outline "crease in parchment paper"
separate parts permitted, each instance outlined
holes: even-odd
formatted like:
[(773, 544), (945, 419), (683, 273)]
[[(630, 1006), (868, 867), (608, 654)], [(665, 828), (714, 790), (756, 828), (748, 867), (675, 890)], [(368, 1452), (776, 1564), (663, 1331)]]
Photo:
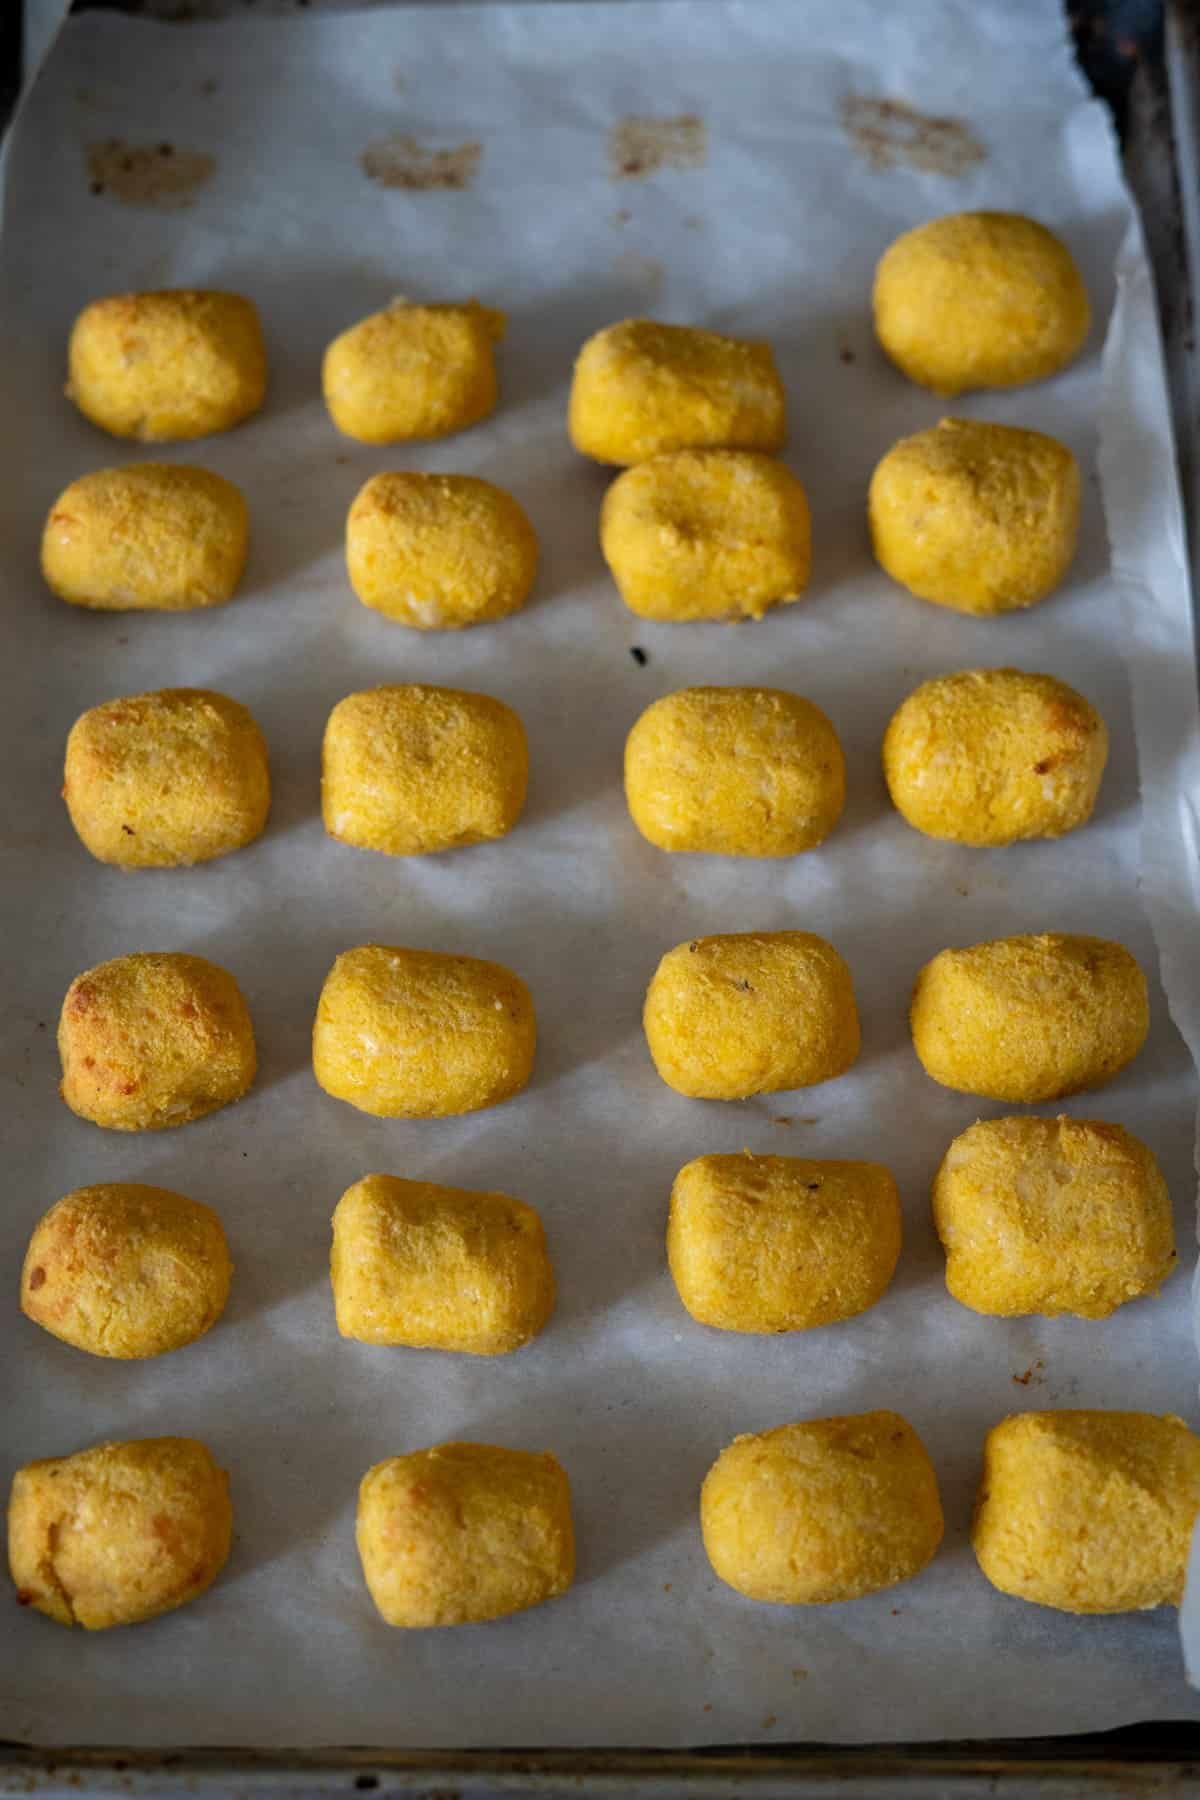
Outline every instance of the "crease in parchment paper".
[[(1172, 443), (1161, 422), (1169, 411), (1154, 289), (1139, 221), (1129, 222), (1116, 267), (1117, 294), (1103, 355), (1099, 468), (1114, 575), (1123, 593), (1125, 628), (1142, 653), (1130, 662), (1132, 699), (1141, 760), (1142, 855), (1141, 890), (1155, 933), (1170, 1011), (1194, 1058), (1200, 1065), (1200, 1005), (1189, 971), (1193, 967), (1200, 907), (1200, 847), (1195, 798), (1200, 792), (1200, 742), (1196, 714), (1196, 654), (1182, 502)], [(1197, 1590), (1198, 1521), (1180, 1624), (1186, 1673), (1193, 1686), (1200, 1686), (1200, 1594)], [(1200, 1267), (1191, 1280), (1194, 1329), (1200, 1341)], [(1200, 1117), (1197, 1113), (1196, 1167), (1200, 1170)]]

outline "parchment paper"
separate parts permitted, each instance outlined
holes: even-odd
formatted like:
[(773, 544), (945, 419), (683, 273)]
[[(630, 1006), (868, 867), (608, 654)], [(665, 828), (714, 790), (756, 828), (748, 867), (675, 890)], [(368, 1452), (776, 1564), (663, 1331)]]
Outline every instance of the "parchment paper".
[[(1109, 1404), (1198, 1416), (1187, 1286), (1193, 1239), (1192, 1068), (1158, 981), (1157, 924), (1176, 1017), (1194, 1035), (1200, 1013), (1187, 856), (1195, 847), (1192, 643), (1151, 294), (1106, 114), (1083, 92), (1055, 6), (842, 0), (835, 6), (631, 4), (405, 10), (170, 28), (87, 14), (68, 23), (23, 113), (9, 154), (0, 282), (6, 390), (0, 429), (7, 1000), (1, 1020), (8, 1193), (0, 1226), (5, 1468), (112, 1436), (199, 1434), (231, 1470), (238, 1538), (227, 1572), (204, 1600), (151, 1625), (89, 1637), (14, 1610), (0, 1639), (0, 1736), (54, 1742), (455, 1745), (771, 1743), (1069, 1731), (1200, 1712), (1183, 1679), (1173, 1613), (1078, 1621), (999, 1596), (977, 1572), (966, 1536), (984, 1432), (1012, 1409)], [(951, 1136), (997, 1107), (937, 1088), (916, 1064), (905, 1022), (912, 976), (938, 948), (1043, 927), (1100, 933), (1128, 943), (1152, 977), (1154, 1025), (1146, 1051), (1110, 1088), (1063, 1110), (1121, 1121), (1152, 1144), (1173, 1186), (1184, 1266), (1163, 1294), (1102, 1322), (981, 1319), (947, 1299), (928, 1209), (928, 1182)], [(981, 623), (910, 599), (872, 565), (863, 519), (869, 470), (891, 442), (946, 410), (884, 363), (868, 326), (871, 269), (895, 232), (936, 213), (979, 205), (1029, 210), (1063, 233), (1084, 268), (1097, 319), (1086, 356), (1052, 383), (957, 401), (953, 411), (1043, 428), (1069, 441), (1088, 469), (1082, 546), (1064, 592), (1030, 614)], [(562, 424), (571, 358), (592, 329), (645, 312), (772, 339), (790, 392), (790, 463), (809, 486), (816, 528), (812, 594), (754, 627), (647, 626), (620, 606), (595, 542), (605, 474), (572, 455)], [(255, 539), (244, 593), (212, 614), (92, 616), (62, 606), (40, 586), (35, 555), (44, 511), (74, 475), (147, 454), (91, 430), (61, 397), (67, 327), (97, 293), (188, 282), (245, 290), (263, 309), (273, 370), (266, 412), (236, 433), (164, 454), (218, 468), (248, 493)], [(916, 1582), (850, 1605), (810, 1611), (756, 1607), (716, 1582), (702, 1552), (695, 1511), (702, 1474), (735, 1432), (878, 1405), (906, 1413), (935, 1457), (949, 1523), (943, 1551)], [(671, 1177), (693, 1155), (738, 1148), (885, 1160), (904, 1192), (906, 1245), (893, 1290), (862, 1319), (799, 1337), (739, 1340), (690, 1323), (664, 1269), (663, 1230)], [(571, 1473), (580, 1543), (579, 1584), (555, 1604), (493, 1626), (401, 1635), (374, 1616), (352, 1545), (356, 1483), (373, 1460), (454, 1436), (555, 1450)], [(495, 1362), (367, 1347), (337, 1339), (326, 1274), (329, 1216), (343, 1188), (369, 1169), (507, 1190), (543, 1210), (560, 1279), (560, 1309), (537, 1344)], [(891, 710), (931, 673), (1003, 663), (1065, 676), (1102, 707), (1113, 741), (1096, 821), (1067, 841), (981, 853), (920, 838), (889, 808), (877, 756)], [(645, 704), (676, 687), (709, 681), (788, 684), (829, 710), (848, 751), (850, 804), (825, 848), (785, 864), (667, 857), (641, 842), (619, 785), (623, 736)], [(314, 1001), (336, 951), (371, 940), (476, 953), (511, 964), (533, 987), (542, 1033), (533, 1086), (502, 1109), (438, 1123), (372, 1121), (318, 1092), (307, 1060)], [(271, 744), (276, 799), (267, 836), (241, 855), (189, 872), (118, 874), (86, 857), (58, 800), (62, 741), (77, 713), (103, 698), (185, 681), (223, 689), (252, 706)], [(789, 926), (826, 933), (850, 960), (863, 1016), (863, 1057), (849, 1077), (816, 1089), (728, 1106), (685, 1101), (657, 1081), (639, 1029), (640, 997), (661, 952), (697, 932)], [(519, 708), (534, 765), (527, 817), (508, 841), (431, 860), (378, 859), (328, 842), (317, 812), (320, 730), (337, 698), (371, 682), (413, 679), (482, 688)], [(238, 1264), (228, 1316), (200, 1345), (144, 1365), (101, 1362), (58, 1344), (18, 1315), (14, 1288), (29, 1229), (73, 1185), (118, 1177), (168, 1184), (219, 1208)], [(194, 949), (235, 971), (258, 1024), (262, 1077), (246, 1102), (178, 1132), (127, 1138), (82, 1124), (56, 1098), (55, 1016), (71, 976), (104, 957), (149, 947)], [(362, 609), (345, 582), (340, 537), (350, 498), (375, 469), (404, 466), (485, 474), (518, 494), (543, 537), (537, 597), (521, 617), (458, 635), (416, 635)], [(485, 426), (438, 445), (375, 451), (338, 438), (318, 398), (319, 354), (333, 333), (395, 295), (480, 298), (510, 310), (499, 413)], [(857, 96), (964, 121), (986, 154), (951, 176), (851, 144), (840, 109)], [(111, 140), (215, 158), (214, 175), (176, 209), (89, 191), (86, 147)], [(361, 153), (396, 132), (437, 150), (482, 144), (476, 178), (459, 192), (386, 188), (363, 174)], [(613, 179), (609, 131), (627, 115), (703, 119), (704, 165)], [(1111, 573), (1095, 467), (1099, 420), (1122, 584)], [(1117, 268), (1124, 284), (1101, 373)]]

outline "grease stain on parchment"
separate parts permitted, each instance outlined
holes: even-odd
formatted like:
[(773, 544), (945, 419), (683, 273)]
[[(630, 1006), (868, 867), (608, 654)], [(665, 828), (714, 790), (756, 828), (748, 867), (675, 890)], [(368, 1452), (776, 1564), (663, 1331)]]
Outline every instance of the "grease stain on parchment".
[(703, 119), (693, 113), (661, 118), (628, 115), (612, 128), (609, 140), (610, 172), (614, 180), (642, 178), (663, 169), (694, 169), (703, 167), (707, 159), (707, 129)]
[(841, 122), (855, 150), (874, 168), (885, 172), (899, 166), (950, 177), (962, 177), (973, 166), (986, 159), (987, 151), (964, 120), (926, 115), (900, 101), (847, 94), (840, 103)]
[(130, 206), (167, 209), (189, 206), (198, 191), (210, 181), (216, 169), (215, 159), (207, 154), (184, 150), (165, 140), (151, 145), (136, 145), (113, 138), (86, 145), (86, 169), (92, 194), (105, 195)]
[(483, 155), (483, 145), (475, 140), (445, 149), (432, 149), (410, 135), (395, 134), (373, 141), (362, 154), (361, 165), (367, 177), (385, 188), (417, 192), (441, 190), (463, 191), (470, 187), (478, 171)]

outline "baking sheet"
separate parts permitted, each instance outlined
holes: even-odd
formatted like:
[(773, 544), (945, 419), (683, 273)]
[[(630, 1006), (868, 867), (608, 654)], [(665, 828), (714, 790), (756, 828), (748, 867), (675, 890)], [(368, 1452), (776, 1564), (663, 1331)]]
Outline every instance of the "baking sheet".
[[(0, 1309), (6, 1467), (112, 1436), (195, 1433), (231, 1468), (238, 1538), (226, 1575), (201, 1603), (133, 1631), (84, 1637), (23, 1612), (0, 1640), (0, 1735), (52, 1743), (432, 1746), (830, 1741), (1074, 1731), (1200, 1712), (1183, 1679), (1173, 1613), (1077, 1622), (997, 1595), (976, 1571), (966, 1532), (985, 1430), (1018, 1407), (1110, 1404), (1197, 1416), (1186, 1268), (1192, 1263), (1194, 1070), (1156, 978), (1158, 929), (1176, 1017), (1195, 1042), (1200, 986), (1188, 955), (1196, 719), (1191, 636), (1149, 283), (1105, 111), (1085, 95), (1055, 6), (920, 0), (901, 9), (633, 1), (621, 6), (426, 8), (171, 28), (89, 14), (69, 21), (18, 123), (8, 157), (0, 288), (7, 382), (0, 445), (7, 814), (2, 925), (10, 972), (0, 1040), (9, 1182), (0, 1249), (12, 1285), (32, 1223), (67, 1188), (118, 1177), (171, 1185), (219, 1207), (238, 1267), (227, 1318), (199, 1345), (142, 1366), (90, 1360)], [(904, 1017), (913, 974), (941, 946), (1043, 927), (1098, 932), (1127, 942), (1152, 976), (1154, 1025), (1146, 1051), (1110, 1088), (1063, 1110), (1120, 1120), (1154, 1146), (1175, 1194), (1184, 1268), (1163, 1293), (1104, 1322), (979, 1319), (946, 1297), (927, 1186), (950, 1137), (998, 1107), (936, 1088), (915, 1063)], [(1071, 443), (1088, 470), (1082, 546), (1065, 591), (1031, 614), (978, 622), (909, 599), (872, 566), (863, 520), (867, 476), (888, 444), (946, 410), (893, 372), (873, 346), (867, 301), (873, 263), (894, 232), (935, 213), (982, 204), (1029, 210), (1063, 233), (1083, 266), (1098, 321), (1081, 364), (1048, 385), (956, 401), (953, 411), (1047, 429)], [(810, 597), (752, 627), (649, 626), (620, 607), (595, 544), (605, 474), (573, 457), (562, 428), (571, 357), (590, 330), (643, 312), (772, 339), (789, 389), (792, 465), (811, 491), (816, 551)], [(77, 309), (100, 292), (186, 282), (240, 288), (262, 307), (273, 366), (267, 410), (238, 433), (164, 454), (218, 468), (248, 493), (255, 541), (242, 597), (207, 616), (86, 616), (51, 599), (35, 572), (39, 522), (60, 487), (83, 471), (146, 454), (95, 433), (60, 399), (66, 331)], [(918, 1581), (846, 1606), (810, 1611), (756, 1607), (715, 1582), (695, 1525), (698, 1483), (735, 1432), (877, 1405), (906, 1413), (936, 1460), (949, 1526), (943, 1551)], [(734, 1340), (692, 1324), (673, 1295), (661, 1245), (670, 1180), (690, 1156), (745, 1146), (764, 1152), (879, 1158), (893, 1167), (905, 1200), (906, 1246), (891, 1293), (862, 1319), (794, 1338)], [(400, 1635), (373, 1616), (353, 1549), (356, 1482), (379, 1457), (454, 1436), (555, 1450), (573, 1478), (580, 1545), (579, 1583), (555, 1604), (493, 1626)], [(343, 1188), (368, 1169), (508, 1190), (542, 1209), (560, 1280), (560, 1308), (544, 1337), (513, 1357), (484, 1362), (340, 1342), (325, 1275), (330, 1213)], [(1052, 671), (1081, 687), (1107, 716), (1113, 756), (1095, 822), (1067, 841), (980, 853), (919, 838), (888, 808), (877, 752), (890, 711), (929, 674), (988, 663)], [(704, 681), (789, 684), (829, 710), (847, 747), (850, 803), (826, 847), (785, 864), (667, 858), (639, 840), (620, 795), (621, 742), (642, 707), (673, 688)], [(371, 940), (482, 954), (512, 965), (531, 983), (540, 1019), (539, 1063), (530, 1090), (500, 1110), (439, 1122), (372, 1121), (319, 1093), (309, 1070), (309, 1029), (321, 980), (339, 949)], [(86, 858), (57, 799), (62, 740), (80, 709), (116, 694), (181, 682), (221, 688), (252, 706), (271, 744), (276, 798), (268, 835), (238, 856), (195, 871), (122, 875)], [(327, 710), (347, 691), (381, 680), (433, 680), (496, 693), (525, 717), (534, 761), (527, 817), (508, 841), (419, 862), (378, 859), (327, 842), (318, 819), (319, 738)], [(699, 932), (794, 926), (828, 934), (851, 962), (864, 1024), (861, 1062), (836, 1084), (727, 1106), (685, 1101), (658, 1083), (639, 1031), (640, 996), (661, 952)], [(246, 1102), (180, 1132), (132, 1139), (85, 1126), (55, 1099), (54, 1018), (70, 977), (100, 958), (147, 947), (194, 949), (235, 971), (258, 1024), (262, 1077)], [(513, 489), (542, 533), (545, 567), (526, 613), (461, 635), (408, 633), (357, 605), (340, 560), (344, 512), (361, 481), (386, 466), (477, 472)], [(377, 451), (338, 438), (318, 399), (319, 354), (333, 333), (394, 295), (480, 298), (509, 309), (500, 412), (482, 428), (439, 444)], [(362, 153), (400, 135), (431, 151), (482, 145), (476, 178), (459, 190), (383, 186), (363, 172)], [(212, 177), (181, 197), (128, 180), (92, 193), (86, 151), (110, 143), (213, 158)], [(702, 160), (616, 177), (609, 138), (627, 117), (703, 119)], [(1110, 571), (1095, 457), (1101, 408), (1120, 578)], [(916, 108), (926, 122), (856, 104), (884, 100)], [(1117, 267), (1124, 285), (1101, 371)]]

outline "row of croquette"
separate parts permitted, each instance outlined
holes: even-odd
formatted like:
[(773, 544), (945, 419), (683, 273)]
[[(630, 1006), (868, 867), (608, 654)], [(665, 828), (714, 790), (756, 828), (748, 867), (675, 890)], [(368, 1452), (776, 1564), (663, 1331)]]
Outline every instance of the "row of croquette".
[[(1105, 1121), (1014, 1117), (976, 1122), (950, 1144), (932, 1183), (932, 1215), (945, 1252), (947, 1291), (972, 1311), (996, 1317), (1107, 1317), (1121, 1305), (1156, 1292), (1177, 1264), (1170, 1197), (1153, 1153), (1123, 1128)], [(901, 1201), (890, 1170), (874, 1162), (755, 1155), (748, 1152), (700, 1156), (681, 1169), (672, 1188), (666, 1239), (668, 1263), (679, 1298), (697, 1324), (751, 1335), (802, 1332), (856, 1317), (882, 1300), (896, 1270), (902, 1242)], [(374, 1344), (484, 1356), (506, 1355), (533, 1341), (553, 1316), (557, 1286), (542, 1219), (535, 1208), (513, 1197), (376, 1173), (364, 1176), (343, 1194), (334, 1212), (330, 1274), (337, 1327), (343, 1338)], [(92, 1355), (123, 1360), (157, 1357), (197, 1341), (222, 1317), (234, 1270), (221, 1220), (212, 1209), (179, 1192), (121, 1181), (78, 1188), (55, 1203), (33, 1229), (22, 1267), (19, 1298), (24, 1315), (62, 1341)]]
[[(1041, 932), (940, 951), (918, 974), (909, 1010), (913, 1045), (927, 1075), (955, 1091), (1013, 1103), (1043, 1103), (1104, 1086), (1139, 1053), (1150, 1029), (1147, 984), (1138, 962), (1121, 943), (1089, 936)], [(463, 955), (369, 943), (340, 953), (322, 986), (312, 1033), (313, 1074), (324, 1091), (375, 1117), (435, 1118), (487, 1109), (520, 1093), (532, 1074), (537, 1033), (532, 997), (521, 977), (499, 964)], [(860, 1053), (860, 1025), (850, 968), (831, 942), (809, 931), (785, 930), (712, 935), (681, 943), (663, 956), (647, 988), (641, 1021), (658, 1076), (676, 1092), (692, 1099), (729, 1100), (817, 1085), (847, 1073)], [(242, 1097), (253, 1083), (258, 1059), (249, 1011), (233, 974), (201, 957), (175, 952), (139, 952), (104, 962), (75, 977), (64, 999), (58, 1029), (63, 1101), (79, 1116), (111, 1130), (155, 1130), (188, 1123)]]
[[(875, 332), (886, 355), (911, 379), (947, 397), (969, 389), (1016, 386), (1044, 379), (1068, 365), (1084, 346), (1091, 323), (1085, 283), (1066, 246), (1047, 228), (1022, 214), (977, 212), (943, 216), (903, 234), (884, 253), (874, 279)], [(115, 436), (150, 441), (183, 441), (230, 429), (259, 411), (267, 390), (267, 357), (258, 310), (244, 295), (187, 289), (108, 296), (88, 305), (75, 322), (68, 347), (68, 396), (90, 421)], [(599, 332), (584, 345), (574, 369), (568, 423), (575, 448), (601, 462), (629, 465), (681, 448), (731, 448), (776, 453), (786, 440), (786, 397), (769, 345), (646, 320), (631, 320)], [(331, 417), (343, 434), (374, 445), (444, 437), (491, 415), (499, 397), (494, 348), (506, 328), (505, 314), (474, 302), (424, 305), (398, 301), (340, 334), (325, 352), (321, 385)]]
[[(1011, 1415), (988, 1432), (970, 1537), (981, 1572), (1001, 1592), (1071, 1613), (1113, 1613), (1179, 1604), (1200, 1496), (1200, 1441), (1179, 1418), (1106, 1410), (1059, 1410)], [(701, 1485), (698, 1514), (704, 1548), (717, 1577), (748, 1600), (792, 1607), (856, 1600), (916, 1577), (933, 1560), (944, 1535), (944, 1517), (936, 1472), (922, 1439), (901, 1414), (880, 1410), (792, 1423), (736, 1438), (722, 1450)], [(18, 1599), (61, 1623), (95, 1630), (145, 1620), (195, 1600), (216, 1580), (230, 1552), (233, 1523), (228, 1477), (203, 1442), (161, 1437), (107, 1444), (25, 1466), (14, 1477), (9, 1510), (9, 1559)], [(359, 1487), (355, 1535), (365, 1584), (384, 1622), (419, 1630), (495, 1620), (559, 1597), (571, 1587), (577, 1565), (571, 1487), (556, 1456), (478, 1443), (452, 1442), (388, 1458), (369, 1469)]]
[[(585, 343), (576, 365), (568, 409), (571, 439), (586, 456), (628, 468), (605, 497), (601, 543), (625, 603), (640, 616), (667, 620), (753, 617), (803, 594), (810, 571), (810, 518), (804, 487), (775, 457), (785, 439), (785, 394), (769, 345), (637, 318), (608, 327)], [(896, 445), (877, 466), (868, 495), (871, 530), (881, 565), (915, 594), (965, 612), (991, 614), (1035, 604), (1058, 586), (1074, 552), (1080, 505), (1079, 469), (1068, 447), (1039, 432), (965, 420), (947, 420)], [(876, 326), (882, 347), (909, 376), (944, 393), (1039, 380), (1067, 364), (1082, 346), (1090, 323), (1087, 296), (1068, 250), (1045, 228), (1017, 214), (952, 214), (902, 236), (883, 257), (875, 283)], [(51, 587), (72, 603), (103, 609), (186, 608), (219, 604), (232, 596), (246, 559), (247, 509), (239, 490), (209, 470), (147, 464), (99, 471), (75, 481), (54, 504), (43, 539), (43, 567)], [(86, 307), (70, 336), (68, 393), (88, 418), (114, 435), (158, 441), (196, 438), (237, 424), (263, 404), (267, 362), (257, 310), (244, 296), (198, 289), (112, 296)], [(414, 628), (455, 628), (501, 618), (523, 605), (537, 571), (537, 535), (510, 494), (474, 477), (406, 472), (373, 476), (349, 510), (346, 548), (352, 584), (364, 603)], [(397, 303), (341, 335), (325, 354), (324, 392), (334, 421), (347, 434), (376, 445), (443, 436), (486, 418), (497, 404), (494, 346), (504, 315), (474, 303), (427, 306)]]
[[(650, 843), (667, 852), (779, 858), (809, 851), (824, 842), (842, 814), (846, 790), (845, 758), (835, 727), (818, 705), (792, 692), (760, 687), (700, 687), (669, 693), (644, 711), (627, 736), (624, 787), (632, 822)], [(925, 682), (896, 710), (883, 739), (883, 768), (892, 801), (908, 823), (927, 835), (977, 847), (1058, 836), (1087, 823), (1096, 801), (1109, 747), (1103, 719), (1082, 695), (1054, 677), (1006, 669), (961, 671)], [(97, 860), (127, 869), (191, 866), (239, 850), (263, 833), (271, 802), (266, 740), (245, 705), (207, 689), (170, 689), (111, 700), (82, 714), (68, 735), (62, 793), (76, 833)], [(398, 857), (442, 852), (504, 837), (517, 825), (525, 803), (529, 765), (527, 737), (519, 714), (493, 696), (411, 683), (379, 687), (345, 696), (329, 714), (322, 745), (322, 813), (327, 834), (345, 844)]]
[[(993, 614), (1030, 606), (1058, 587), (1075, 553), (1081, 482), (1072, 452), (1045, 434), (973, 420), (948, 420), (900, 441), (877, 466), (869, 491), (869, 524), (878, 561), (891, 576), (922, 598), (968, 613)], [(810, 579), (811, 516), (804, 486), (781, 462), (754, 452), (716, 448), (666, 452), (620, 474), (605, 496), (600, 517), (600, 546), (624, 602), (637, 616), (658, 621), (759, 619), (769, 608), (801, 599)], [(49, 588), (70, 604), (97, 610), (194, 610), (230, 601), (245, 568), (249, 541), (249, 509), (237, 486), (209, 469), (153, 462), (97, 470), (74, 481), (55, 501), (44, 526), (40, 563)], [(371, 476), (348, 509), (345, 543), (349, 581), (360, 602), (397, 623), (421, 630), (459, 629), (500, 620), (523, 607), (534, 585), (539, 560), (538, 534), (513, 495), (475, 476), (394, 471)]]

